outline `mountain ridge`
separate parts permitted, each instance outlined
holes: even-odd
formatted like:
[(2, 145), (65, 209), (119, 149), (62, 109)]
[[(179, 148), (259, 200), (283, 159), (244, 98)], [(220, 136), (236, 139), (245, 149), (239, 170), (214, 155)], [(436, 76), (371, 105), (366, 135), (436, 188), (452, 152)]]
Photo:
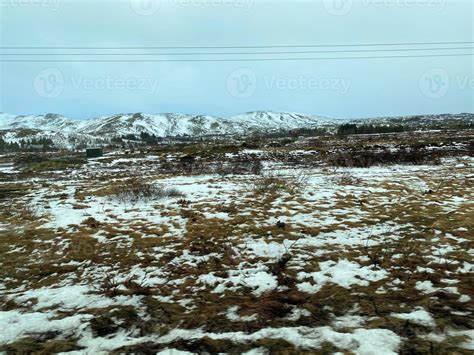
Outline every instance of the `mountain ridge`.
[(247, 135), (258, 132), (262, 133), (283, 130), (292, 130), (306, 128), (323, 128), (331, 130), (335, 130), (338, 125), (346, 123), (425, 125), (443, 122), (455, 122), (459, 121), (474, 122), (474, 114), (466, 113), (455, 114), (421, 115), (359, 119), (337, 119), (308, 114), (285, 112), (263, 111), (252, 111), (228, 117), (220, 117), (209, 115), (202, 115), (171, 113), (161, 113), (157, 114), (139, 113), (118, 114), (83, 120), (67, 118), (61, 115), (50, 113), (43, 115), (13, 115), (4, 113), (0, 113), (0, 137), (9, 141), (16, 141), (20, 139), (50, 138), (59, 146), (71, 146), (72, 142), (102, 142), (109, 141), (114, 137), (145, 133), (159, 137), (194, 136), (233, 135)]
[(71, 132), (93, 134), (131, 134), (145, 132), (160, 136), (186, 134), (192, 134), (201, 126), (203, 133), (210, 133), (215, 129), (217, 134), (239, 132), (239, 126), (258, 129), (299, 128), (305, 126), (317, 126), (323, 124), (334, 123), (334, 120), (313, 115), (266, 111), (255, 111), (229, 117), (220, 117), (208, 115), (201, 115), (170, 113), (149, 114), (145, 113), (125, 113), (82, 120), (68, 118), (64, 116), (50, 113), (43, 115), (20, 115), (0, 114), (0, 129), (7, 130), (20, 128), (29, 129), (36, 129), (48, 131)]

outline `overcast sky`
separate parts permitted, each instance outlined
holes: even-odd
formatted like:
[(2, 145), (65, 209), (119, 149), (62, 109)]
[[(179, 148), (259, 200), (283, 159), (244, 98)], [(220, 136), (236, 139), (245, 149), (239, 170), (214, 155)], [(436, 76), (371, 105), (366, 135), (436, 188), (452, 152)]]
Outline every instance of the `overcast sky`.
[[(16, 114), (41, 114), (52, 112), (75, 118), (86, 118), (118, 113), (143, 112), (151, 113), (170, 112), (227, 116), (254, 110), (291, 111), (338, 118), (367, 117), (433, 113), (474, 112), (474, 66), (472, 55), (463, 57), (251, 62), (61, 63), (1, 62), (0, 112)], [(125, 47), (176, 46), (247, 46), (384, 43), (473, 41), (474, 2), (470, 0), (355, 0), (315, 1), (215, 0), (177, 0), (147, 1), (1, 0), (1, 46), (50, 46)], [(379, 52), (366, 54), (354, 53), (335, 53), (324, 56), (385, 55), (409, 55), (411, 52)], [(57, 50), (11, 50), (3, 49), (1, 53), (61, 53)], [(97, 50), (96, 53), (153, 53), (158, 51), (147, 49), (134, 51)], [(256, 57), (320, 57), (320, 54), (292, 54), (283, 55), (260, 55)], [(292, 51), (345, 49), (344, 48), (291, 48)], [(245, 55), (216, 55), (212, 58), (251, 58)], [(447, 53), (473, 53), (468, 48)], [(92, 53), (86, 50), (68, 50), (69, 53)], [(434, 54), (442, 51), (425, 51), (416, 54)], [(2, 59), (21, 58), (2, 55)], [(473, 43), (457, 47), (474, 47)], [(21, 59), (30, 59), (34, 57), (24, 55)]]

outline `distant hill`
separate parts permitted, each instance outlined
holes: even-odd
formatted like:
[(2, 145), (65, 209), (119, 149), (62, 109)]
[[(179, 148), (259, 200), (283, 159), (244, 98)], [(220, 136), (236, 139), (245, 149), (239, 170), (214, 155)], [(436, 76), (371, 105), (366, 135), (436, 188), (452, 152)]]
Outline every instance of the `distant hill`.
[(326, 128), (331, 130), (343, 123), (371, 124), (378, 125), (400, 124), (423, 128), (439, 125), (474, 122), (474, 114), (465, 113), (459, 114), (427, 115), (399, 117), (384, 117), (367, 119), (347, 120), (340, 120), (305, 114), (283, 112), (261, 111), (256, 111), (225, 118), (203, 115), (176, 114), (172, 113), (154, 114), (136, 113), (115, 115), (85, 120), (75, 120), (55, 114), (50, 114), (34, 116), (19, 116), (0, 113), (0, 137), (7, 141), (12, 141), (46, 138), (51, 139), (57, 146), (70, 147), (80, 143), (91, 144), (108, 143), (112, 138), (128, 135), (138, 135), (145, 133), (159, 137), (229, 135), (248, 135), (254, 133), (260, 133), (307, 128)]

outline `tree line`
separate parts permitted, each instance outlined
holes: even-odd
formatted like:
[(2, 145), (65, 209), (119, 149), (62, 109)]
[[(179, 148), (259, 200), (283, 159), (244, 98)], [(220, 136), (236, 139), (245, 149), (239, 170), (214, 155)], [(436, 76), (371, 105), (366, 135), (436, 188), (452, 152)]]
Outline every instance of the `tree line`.
[(349, 124), (343, 124), (338, 127), (337, 134), (340, 135), (362, 134), (395, 133), (408, 131), (411, 129), (407, 126), (401, 125), (380, 125), (364, 124), (360, 125), (347, 123)]
[(9, 142), (0, 137), (0, 152), (15, 152), (20, 151), (27, 150), (30, 145), (43, 145), (44, 149), (48, 149), (52, 148), (54, 144), (52, 140), (48, 138), (43, 138), (24, 140), (24, 139), (14, 142), (16, 141)]

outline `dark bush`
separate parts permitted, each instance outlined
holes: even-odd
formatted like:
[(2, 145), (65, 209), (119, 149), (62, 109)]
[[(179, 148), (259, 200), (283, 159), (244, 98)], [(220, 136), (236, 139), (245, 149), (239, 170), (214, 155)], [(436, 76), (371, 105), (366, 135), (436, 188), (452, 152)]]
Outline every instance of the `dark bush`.
[(184, 197), (183, 193), (176, 189), (171, 187), (167, 187), (160, 185), (144, 181), (143, 180), (134, 178), (126, 181), (122, 184), (115, 186), (110, 196), (111, 198), (119, 201), (125, 204), (129, 203), (133, 205), (139, 202), (145, 202), (173, 197)]
[(394, 150), (385, 149), (373, 150), (352, 149), (346, 152), (339, 152), (328, 156), (328, 164), (338, 167), (349, 167), (366, 168), (377, 165), (398, 164), (411, 164), (415, 165), (430, 164), (440, 164), (441, 153), (428, 150), (429, 149), (414, 147), (406, 148), (407, 147)]

